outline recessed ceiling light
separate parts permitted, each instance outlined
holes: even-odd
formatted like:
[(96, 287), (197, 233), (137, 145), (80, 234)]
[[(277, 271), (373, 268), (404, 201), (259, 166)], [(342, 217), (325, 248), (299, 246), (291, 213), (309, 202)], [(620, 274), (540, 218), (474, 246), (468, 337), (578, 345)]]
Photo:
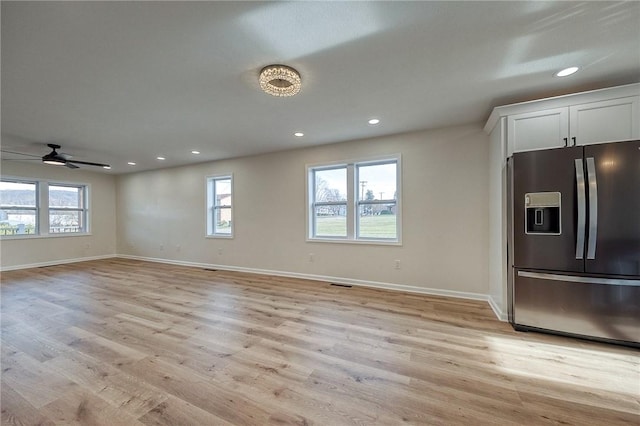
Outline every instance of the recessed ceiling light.
[(111, 168), (111, 166), (103, 166), (104, 169), (110, 170)]
[(158, 155), (157, 160), (166, 160), (166, 158), (164, 157), (159, 156)]
[(559, 77), (563, 77), (571, 75), (577, 72), (579, 69), (580, 68), (574, 66), (572, 67), (566, 68), (556, 73), (555, 75)]
[(128, 162), (127, 164), (133, 166), (137, 164), (134, 162)]
[(380, 123), (380, 120), (376, 118), (375, 118), (368, 120), (368, 123), (372, 125), (376, 125)]
[(191, 153), (195, 155), (200, 154), (200, 151), (194, 150), (192, 150)]
[(305, 134), (301, 132), (298, 132), (294, 133), (294, 136), (299, 137), (303, 137), (304, 135)]

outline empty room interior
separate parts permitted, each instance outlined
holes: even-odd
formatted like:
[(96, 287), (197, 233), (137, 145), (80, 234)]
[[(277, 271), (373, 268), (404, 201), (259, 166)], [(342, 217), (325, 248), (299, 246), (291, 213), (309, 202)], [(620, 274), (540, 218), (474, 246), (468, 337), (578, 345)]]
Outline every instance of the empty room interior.
[(393, 2), (187, 2), (1, 1), (0, 269), (1, 273), (1, 425), (282, 425), (419, 425), (638, 425), (640, 416), (640, 2), (455, 1)]

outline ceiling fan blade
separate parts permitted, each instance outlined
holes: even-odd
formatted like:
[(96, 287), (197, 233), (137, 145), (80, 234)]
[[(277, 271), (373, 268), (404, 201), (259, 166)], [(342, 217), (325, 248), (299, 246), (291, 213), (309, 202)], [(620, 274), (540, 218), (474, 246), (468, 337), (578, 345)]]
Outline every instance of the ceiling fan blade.
[(71, 169), (75, 169), (79, 168), (79, 167), (69, 162), (66, 162), (65, 165), (66, 167)]
[(39, 158), (40, 160), (41, 156), (29, 154), (18, 152), (6, 150), (0, 150), (0, 152), (14, 154), (26, 156)]
[(67, 164), (71, 163), (87, 165), (93, 166), (104, 167), (110, 167), (110, 165), (101, 163), (88, 162), (76, 160), (69, 160), (68, 159)]
[(22, 159), (14, 158), (4, 158), (1, 160), (6, 161), (42, 161), (41, 158), (26, 158)]
[(73, 156), (69, 154), (63, 153), (57, 153), (58, 157), (59, 157), (65, 160), (69, 160), (74, 157)]

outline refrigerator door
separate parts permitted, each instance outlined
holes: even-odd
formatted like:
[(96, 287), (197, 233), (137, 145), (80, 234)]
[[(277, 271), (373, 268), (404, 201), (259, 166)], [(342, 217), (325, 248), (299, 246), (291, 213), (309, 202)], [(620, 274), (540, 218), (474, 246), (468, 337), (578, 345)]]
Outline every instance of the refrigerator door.
[(587, 181), (587, 192), (589, 201), (586, 242), (585, 271), (591, 273), (615, 275), (640, 276), (640, 141), (631, 141), (596, 145), (584, 146)]
[[(586, 223), (586, 196), (584, 180), (583, 147), (573, 147), (538, 151), (518, 153), (513, 155), (513, 191), (512, 195), (513, 215), (513, 265), (518, 268), (526, 268), (573, 272), (582, 272), (584, 268), (584, 230)], [(559, 227), (547, 226), (547, 220), (559, 220)]]
[(621, 343), (635, 345), (640, 344), (640, 279), (613, 279), (517, 270), (515, 278), (514, 297), (515, 306), (514, 321), (516, 329), (539, 329), (546, 331), (565, 333), (585, 337), (611, 340)]

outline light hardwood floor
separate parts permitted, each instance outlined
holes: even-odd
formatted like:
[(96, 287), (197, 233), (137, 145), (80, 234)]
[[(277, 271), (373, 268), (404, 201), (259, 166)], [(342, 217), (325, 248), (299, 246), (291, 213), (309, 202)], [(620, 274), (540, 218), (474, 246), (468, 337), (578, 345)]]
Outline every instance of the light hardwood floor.
[(326, 425), (361, 424), (497, 425), (560, 424), (595, 425), (640, 424), (640, 372), (638, 350), (536, 333), (518, 333), (496, 320), (487, 303), (360, 288), (342, 288), (325, 283), (115, 259), (2, 273), (2, 357), (1, 420), (3, 425), (89, 424), (116, 425), (161, 424), (183, 425), (266, 424), (311, 424)]

